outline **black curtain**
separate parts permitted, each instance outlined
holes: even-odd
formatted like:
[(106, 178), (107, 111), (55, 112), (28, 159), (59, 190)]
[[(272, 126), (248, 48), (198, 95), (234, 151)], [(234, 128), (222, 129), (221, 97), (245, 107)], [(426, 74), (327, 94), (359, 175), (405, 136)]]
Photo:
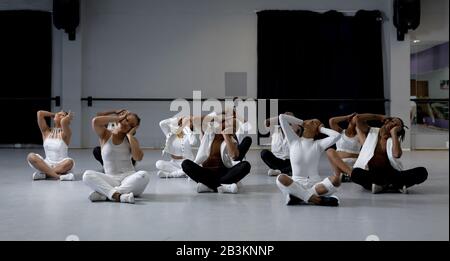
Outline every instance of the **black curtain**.
[[(1, 97), (6, 98), (51, 98), (52, 43), (52, 21), (50, 12), (21, 10), (19, 11), (0, 11), (0, 75)], [(50, 111), (51, 105), (51, 100), (30, 100), (26, 101), (14, 100), (0, 102), (0, 110), (3, 114), (3, 122), (0, 135), (0, 144), (42, 144), (42, 139), (37, 125), (36, 112), (41, 109)]]
[[(378, 11), (359, 11), (353, 16), (348, 16), (336, 11), (329, 11), (325, 13), (320, 13), (309, 11), (294, 11), (269, 10), (258, 12), (258, 82), (257, 95), (259, 99), (279, 99), (279, 112), (291, 111), (303, 119), (318, 118), (327, 125), (329, 117), (359, 112), (385, 113), (383, 77), (382, 46), (382, 14)], [(346, 101), (322, 101), (314, 99), (351, 99)], [(308, 101), (301, 101), (296, 99), (312, 99)], [(369, 101), (369, 99), (379, 99), (382, 101)]]

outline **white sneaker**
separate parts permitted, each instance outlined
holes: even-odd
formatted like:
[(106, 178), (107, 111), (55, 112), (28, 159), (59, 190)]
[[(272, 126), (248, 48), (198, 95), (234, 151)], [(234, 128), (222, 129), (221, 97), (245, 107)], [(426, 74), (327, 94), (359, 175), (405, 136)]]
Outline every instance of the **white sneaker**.
[(60, 181), (74, 181), (75, 179), (75, 177), (73, 173), (68, 173), (64, 175), (60, 175)]
[(169, 173), (164, 171), (159, 170), (157, 173), (157, 176), (160, 178), (168, 178)]
[(174, 171), (169, 174), (169, 177), (172, 178), (187, 178), (188, 176), (181, 170), (176, 170), (178, 171)]
[(281, 172), (280, 170), (269, 169), (268, 172), (268, 176), (277, 176), (282, 173)]
[(384, 187), (376, 184), (372, 184), (372, 194), (376, 194), (382, 192), (384, 189)]
[(106, 201), (107, 199), (107, 197), (106, 196), (95, 191), (93, 192), (88, 196), (90, 197), (88, 197), (91, 202), (102, 201)]
[(134, 196), (134, 195), (131, 191), (130, 193), (124, 194), (123, 193), (120, 197), (120, 202), (123, 203), (128, 203), (133, 204), (135, 203)]
[(236, 194), (238, 191), (238, 185), (237, 187), (236, 183), (232, 183), (234, 184), (223, 184), (219, 187), (217, 189), (218, 192), (221, 193), (227, 193)]
[(32, 179), (35, 180), (41, 180), (46, 179), (46, 175), (44, 173), (38, 172), (34, 172), (32, 176)]
[(197, 183), (197, 193), (213, 192), (215, 191), (202, 183)]

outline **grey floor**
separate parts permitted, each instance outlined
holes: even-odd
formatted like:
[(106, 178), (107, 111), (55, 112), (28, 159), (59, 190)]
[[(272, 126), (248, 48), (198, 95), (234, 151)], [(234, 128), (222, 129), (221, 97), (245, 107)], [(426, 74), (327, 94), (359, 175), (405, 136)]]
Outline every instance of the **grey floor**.
[[(155, 174), (154, 163), (162, 154), (158, 151), (148, 150), (143, 162), (137, 168), (151, 171), (152, 177), (143, 197), (134, 205), (107, 202), (91, 203), (87, 198), (90, 191), (82, 182), (31, 181), (32, 171), (24, 160), (30, 149), (0, 149), (0, 240), (64, 240), (71, 234), (83, 240), (270, 240), (364, 240), (370, 235), (375, 235), (381, 240), (449, 240), (449, 151), (435, 151), (405, 152), (403, 157), (405, 166), (426, 166), (429, 171), (429, 180), (423, 184), (410, 189), (410, 194), (387, 194), (373, 195), (354, 184), (344, 184), (338, 194), (341, 200), (341, 206), (337, 208), (310, 206), (286, 207), (282, 202), (282, 197), (275, 184), (275, 178), (266, 176), (267, 168), (259, 158), (259, 150), (249, 151), (248, 159), (252, 165), (251, 174), (243, 180), (243, 188), (239, 194), (196, 194), (195, 184), (184, 179), (159, 179)], [(77, 162), (75, 173), (88, 169), (99, 169), (99, 164), (92, 159), (90, 150), (70, 150), (71, 155)], [(331, 174), (328, 163), (324, 157), (321, 163), (321, 175)]]

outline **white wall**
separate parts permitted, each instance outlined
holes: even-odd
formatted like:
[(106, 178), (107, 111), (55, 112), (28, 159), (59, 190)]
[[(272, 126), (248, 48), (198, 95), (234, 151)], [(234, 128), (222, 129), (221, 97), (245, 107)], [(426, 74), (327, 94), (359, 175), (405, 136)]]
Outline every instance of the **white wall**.
[[(184, 1), (142, 0), (125, 1), (113, 0), (87, 1), (86, 27), (83, 31), (83, 96), (104, 97), (152, 97), (156, 98), (191, 97), (193, 90), (201, 90), (203, 95), (209, 97), (221, 97), (225, 96), (224, 79), (225, 72), (248, 72), (247, 93), (249, 97), (256, 97), (257, 41), (257, 18), (254, 10), (275, 9), (301, 9), (322, 11), (332, 9), (343, 11), (355, 11), (360, 9), (389, 11), (389, 1), (371, 0), (336, 1), (256, 0), (243, 1), (233, 0), (224, 1), (220, 0), (211, 1), (203, 0)], [(165, 102), (148, 103), (140, 102), (125, 103), (115, 102), (94, 103), (94, 107), (88, 107), (83, 103), (83, 122), (87, 123), (97, 110), (126, 107), (140, 114), (143, 120), (139, 135), (143, 146), (162, 146), (163, 137), (157, 124), (159, 120), (174, 114), (168, 110), (169, 104)], [(97, 142), (89, 125), (85, 124), (83, 128), (83, 146), (94, 146)], [(385, 76), (387, 96), (389, 96), (389, 78)], [(388, 35), (384, 39), (384, 44), (390, 45)], [(389, 74), (386, 68), (385, 75)]]

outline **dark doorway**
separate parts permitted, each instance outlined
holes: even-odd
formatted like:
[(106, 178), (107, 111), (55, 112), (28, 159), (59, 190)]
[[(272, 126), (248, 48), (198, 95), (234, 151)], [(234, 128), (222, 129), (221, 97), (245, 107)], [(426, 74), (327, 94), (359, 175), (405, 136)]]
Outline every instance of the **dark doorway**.
[(0, 144), (42, 144), (42, 138), (37, 123), (36, 116), (37, 110), (51, 110), (51, 104), (52, 41), (52, 21), (50, 12), (22, 10), (18, 11), (0, 11), (0, 75), (1, 97), (0, 110), (3, 115), (0, 130)]

